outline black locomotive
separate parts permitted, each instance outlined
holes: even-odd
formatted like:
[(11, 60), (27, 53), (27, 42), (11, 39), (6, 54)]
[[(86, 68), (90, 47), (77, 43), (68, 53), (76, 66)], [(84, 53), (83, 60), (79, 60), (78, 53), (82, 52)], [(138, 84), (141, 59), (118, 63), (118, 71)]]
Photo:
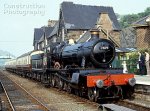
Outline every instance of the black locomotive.
[[(134, 74), (123, 74), (123, 70), (121, 69), (116, 69), (110, 68), (110, 65), (114, 59), (115, 55), (115, 46), (110, 40), (99, 38), (99, 32), (97, 29), (93, 29), (92, 31), (91, 29), (91, 37), (87, 42), (83, 43), (79, 43), (72, 45), (70, 45), (64, 42), (60, 43), (56, 43), (50, 44), (47, 48), (46, 47), (44, 52), (42, 51), (34, 51), (28, 55), (28, 59), (31, 55), (31, 64), (29, 63), (27, 64), (28, 68), (28, 70), (18, 70), (17, 66), (15, 68), (11, 66), (13, 65), (7, 65), (6, 69), (10, 71), (12, 71), (22, 75), (23, 74), (28, 77), (33, 78), (49, 85), (53, 87), (57, 87), (62, 90), (65, 90), (71, 93), (72, 92), (81, 96), (88, 96), (88, 98), (92, 101), (97, 101), (97, 99), (125, 97), (130, 96), (133, 94), (134, 89), (133, 87), (135, 84)], [(19, 66), (19, 67), (23, 67), (26, 65), (21, 65), (23, 66)]]

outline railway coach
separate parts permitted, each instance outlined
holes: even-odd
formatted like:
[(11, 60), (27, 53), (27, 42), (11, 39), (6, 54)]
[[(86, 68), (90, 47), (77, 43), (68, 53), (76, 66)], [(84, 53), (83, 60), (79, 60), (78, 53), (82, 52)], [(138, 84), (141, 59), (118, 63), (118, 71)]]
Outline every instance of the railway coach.
[(39, 62), (38, 61), (40, 60), (34, 61), (32, 61), (31, 58), (33, 55), (44, 53), (43, 51), (31, 51), (29, 52), (24, 54), (20, 56), (15, 59), (9, 61), (5, 63), (5, 68), (10, 71), (13, 72), (14, 72), (22, 76), (27, 77), (25, 76), (31, 77), (34, 71), (31, 69), (34, 68), (32, 69), (36, 68), (36, 70), (39, 66)]

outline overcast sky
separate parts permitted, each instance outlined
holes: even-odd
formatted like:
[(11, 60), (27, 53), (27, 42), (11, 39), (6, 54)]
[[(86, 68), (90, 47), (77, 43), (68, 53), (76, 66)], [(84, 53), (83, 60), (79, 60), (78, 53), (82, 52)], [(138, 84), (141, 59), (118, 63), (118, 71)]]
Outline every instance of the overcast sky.
[(59, 10), (60, 4), (64, 1), (71, 1), (77, 4), (91, 5), (104, 6), (109, 6), (113, 7), (114, 11), (119, 14), (123, 15), (126, 14), (130, 14), (142, 12), (148, 7), (150, 7), (150, 1), (148, 0), (0, 0), (0, 50), (4, 50), (9, 52), (16, 56), (18, 56), (29, 51), (33, 50), (33, 40), (34, 28), (38, 28), (42, 26), (47, 24), (48, 19), (54, 20), (58, 20), (59, 16)]

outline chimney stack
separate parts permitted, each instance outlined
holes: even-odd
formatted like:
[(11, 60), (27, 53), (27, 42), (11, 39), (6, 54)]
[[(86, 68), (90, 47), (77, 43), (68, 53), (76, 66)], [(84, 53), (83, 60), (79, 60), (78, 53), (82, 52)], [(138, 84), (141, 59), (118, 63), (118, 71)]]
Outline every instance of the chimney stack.
[(99, 33), (100, 31), (99, 30), (94, 28), (95, 29), (91, 29), (90, 31), (92, 40), (93, 39), (95, 39), (99, 38)]
[(55, 20), (48, 20), (48, 27), (53, 27), (57, 21)]

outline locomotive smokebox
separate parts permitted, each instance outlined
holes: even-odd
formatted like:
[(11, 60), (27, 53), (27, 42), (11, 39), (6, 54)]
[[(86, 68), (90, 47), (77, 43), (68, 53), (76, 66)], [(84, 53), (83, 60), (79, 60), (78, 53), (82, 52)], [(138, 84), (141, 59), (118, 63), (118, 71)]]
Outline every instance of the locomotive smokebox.
[(97, 29), (93, 29), (91, 30), (90, 31), (92, 40), (93, 39), (98, 39), (99, 37), (99, 32), (101, 32)]

